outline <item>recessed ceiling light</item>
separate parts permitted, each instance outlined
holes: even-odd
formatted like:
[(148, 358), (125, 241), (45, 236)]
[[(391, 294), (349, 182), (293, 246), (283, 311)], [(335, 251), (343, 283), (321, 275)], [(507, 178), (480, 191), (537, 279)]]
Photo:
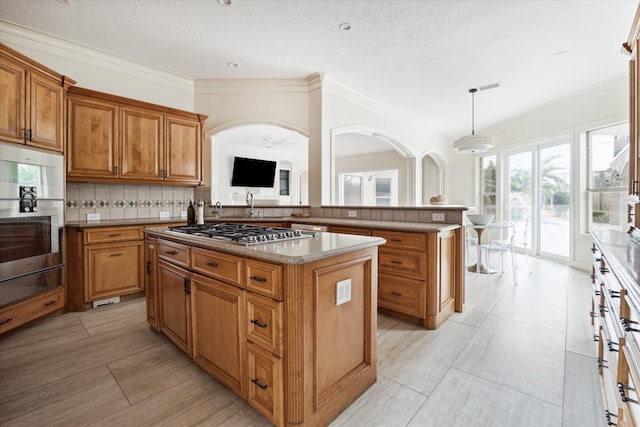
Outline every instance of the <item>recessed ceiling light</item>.
[(351, 28), (351, 24), (347, 22), (343, 23), (342, 22), (339, 26), (339, 29), (343, 31), (349, 31)]
[(220, 5), (225, 6), (230, 6), (232, 4), (232, 0), (217, 0)]
[(238, 64), (234, 62), (228, 62), (227, 65), (228, 67), (233, 68), (237, 68), (238, 66)]

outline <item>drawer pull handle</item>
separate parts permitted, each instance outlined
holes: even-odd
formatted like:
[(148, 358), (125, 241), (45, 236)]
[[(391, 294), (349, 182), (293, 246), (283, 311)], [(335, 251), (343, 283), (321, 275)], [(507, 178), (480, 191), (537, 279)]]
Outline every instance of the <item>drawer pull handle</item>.
[(617, 346), (618, 346), (618, 344), (614, 342), (609, 339), (607, 339), (607, 346), (610, 352), (618, 352), (618, 349), (612, 347)]
[(402, 263), (401, 261), (391, 260), (390, 263), (393, 264), (401, 265)]
[(169, 251), (164, 252), (169, 255), (176, 255), (179, 253), (176, 251), (171, 250)]
[(626, 396), (625, 391), (628, 390), (635, 391), (635, 389), (629, 386), (622, 383), (623, 382), (618, 382), (618, 388), (621, 398), (623, 402), (629, 402), (638, 404), (639, 402), (637, 400), (630, 398)]
[(252, 383), (253, 383), (263, 390), (266, 390), (268, 387), (268, 385), (264, 385), (260, 383), (258, 378), (254, 378), (256, 379), (252, 379)]
[(262, 277), (256, 276), (251, 276), (250, 279), (254, 281), (261, 282), (266, 282), (267, 280), (267, 279)]
[(402, 296), (402, 293), (395, 291), (391, 291), (391, 294), (395, 296)]
[(608, 370), (608, 366), (604, 364), (607, 362), (607, 360), (604, 360), (600, 358), (597, 358), (597, 366), (603, 368), (607, 368)]
[(8, 319), (3, 319), (5, 320), (0, 321), (0, 325), (3, 325), (13, 320), (13, 318), (6, 318)]
[(263, 324), (258, 321), (260, 320), (254, 319), (250, 321), (252, 322), (251, 323), (255, 325), (260, 328), (267, 328), (268, 325), (267, 324)]
[(111, 254), (110, 257), (116, 257), (121, 256), (124, 254), (122, 253), (114, 253), (116, 254)]
[(390, 241), (395, 242), (402, 242), (402, 239), (389, 239)]
[(611, 419), (611, 417), (613, 417), (617, 418), (617, 415), (613, 413), (608, 410), (606, 410), (605, 413), (605, 417), (607, 421), (607, 425), (612, 426), (617, 426), (617, 424), (612, 422)]
[(206, 262), (206, 266), (208, 266), (212, 268), (217, 268), (218, 266), (218, 264), (213, 262)]
[(117, 237), (122, 235), (122, 233), (116, 233), (108, 235), (108, 237)]
[(44, 306), (48, 306), (52, 305), (56, 303), (56, 300), (51, 300), (44, 304)]
[(151, 261), (147, 261), (147, 273), (150, 274), (153, 272), (152, 269), (152, 263)]

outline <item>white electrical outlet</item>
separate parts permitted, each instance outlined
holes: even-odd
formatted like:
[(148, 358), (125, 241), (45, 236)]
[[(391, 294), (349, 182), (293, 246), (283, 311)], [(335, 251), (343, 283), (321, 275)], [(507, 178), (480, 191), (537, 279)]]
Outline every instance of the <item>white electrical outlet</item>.
[(168, 218), (170, 217), (170, 213), (168, 212), (160, 212), (159, 216), (161, 217), (159, 218)]
[(180, 218), (182, 219), (186, 219), (187, 217), (187, 211), (181, 211), (180, 214)]
[(348, 213), (348, 217), (351, 218), (356, 218), (357, 216), (357, 211), (351, 210), (349, 210)]
[(86, 216), (87, 221), (96, 221), (100, 220), (100, 214), (98, 213), (88, 213)]
[(336, 283), (336, 306), (340, 305), (350, 301), (351, 299), (351, 279), (346, 279)]
[(444, 222), (445, 220), (445, 214), (443, 213), (432, 213), (432, 221), (437, 222)]

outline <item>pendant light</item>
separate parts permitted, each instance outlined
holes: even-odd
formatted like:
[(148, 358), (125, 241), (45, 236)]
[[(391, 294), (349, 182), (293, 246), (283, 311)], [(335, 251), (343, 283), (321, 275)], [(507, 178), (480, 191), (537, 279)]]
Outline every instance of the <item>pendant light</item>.
[(494, 139), (483, 135), (476, 135), (474, 128), (474, 98), (475, 94), (478, 90), (476, 87), (468, 90), (472, 96), (472, 130), (471, 135), (464, 136), (453, 142), (453, 148), (455, 151), (467, 153), (477, 153), (486, 151), (494, 147)]

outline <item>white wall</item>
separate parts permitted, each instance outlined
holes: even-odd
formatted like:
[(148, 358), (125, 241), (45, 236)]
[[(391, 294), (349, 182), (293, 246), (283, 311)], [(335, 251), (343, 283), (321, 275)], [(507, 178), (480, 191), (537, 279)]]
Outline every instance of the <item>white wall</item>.
[(273, 124), (296, 131), (306, 136), (308, 135), (308, 81), (304, 79), (291, 79), (287, 80), (195, 80), (195, 107), (198, 112), (210, 116), (205, 124), (205, 138), (203, 146), (203, 168), (205, 185), (212, 186), (212, 195), (226, 190), (216, 188), (216, 183), (211, 182), (212, 164), (217, 164), (217, 160), (222, 154), (218, 152), (217, 146), (212, 146), (211, 137), (224, 130), (247, 124)]
[(193, 80), (156, 69), (136, 62), (41, 33), (0, 21), (0, 37), (2, 42), (15, 50), (76, 81), (76, 86), (193, 112), (194, 101)]
[[(319, 137), (321, 141), (322, 152), (321, 156), (322, 164), (322, 174), (324, 178), (322, 190), (322, 204), (330, 204), (331, 199), (330, 188), (330, 183), (326, 182), (326, 178), (331, 176), (331, 134), (333, 130), (356, 125), (378, 129), (381, 134), (388, 136), (400, 143), (405, 150), (411, 154), (413, 158), (419, 159), (426, 150), (439, 154), (443, 159), (447, 159), (450, 153), (449, 144), (449, 138), (419, 123), (418, 118), (401, 115), (389, 109), (369, 98), (343, 85), (325, 74), (322, 79), (322, 126)], [(404, 183), (411, 186), (412, 195), (411, 200), (416, 201), (421, 201), (421, 162), (414, 162), (415, 175), (409, 183)]]

